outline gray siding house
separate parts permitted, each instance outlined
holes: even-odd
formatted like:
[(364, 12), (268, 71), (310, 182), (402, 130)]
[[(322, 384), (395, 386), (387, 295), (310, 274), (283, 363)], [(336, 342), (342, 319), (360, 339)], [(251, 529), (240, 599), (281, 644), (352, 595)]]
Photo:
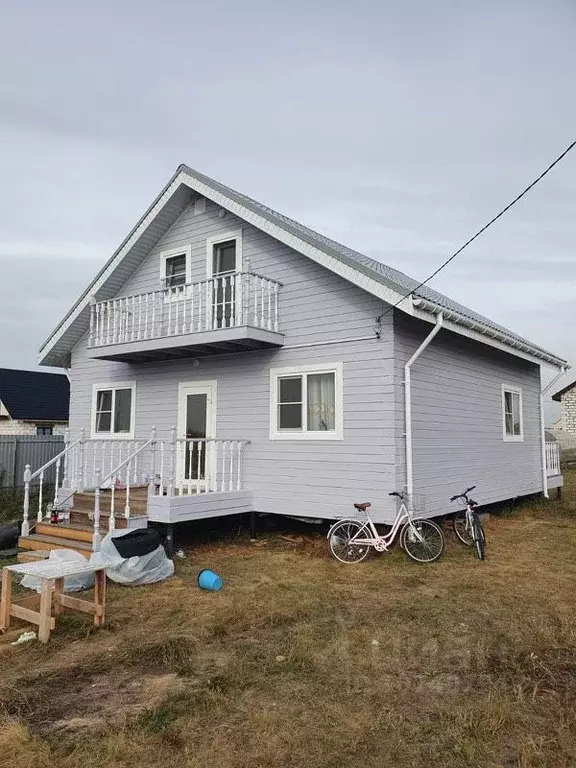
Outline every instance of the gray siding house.
[(63, 462), (60, 502), (74, 507), (92, 494), (97, 513), (96, 525), (142, 525), (147, 519), (165, 523), (251, 511), (331, 520), (349, 514), (355, 501), (372, 500), (375, 521), (390, 522), (396, 513), (389, 491), (404, 488), (427, 497), (427, 515), (451, 512), (448, 497), (475, 483), (480, 502), (491, 502), (547, 490), (562, 484), (559, 466), (544, 439), (540, 369), (543, 364), (564, 371), (567, 362), (399, 272), (347, 248), (185, 166), (180, 166), (166, 187), (41, 348), (39, 363), (69, 369), (71, 383), (70, 436)]

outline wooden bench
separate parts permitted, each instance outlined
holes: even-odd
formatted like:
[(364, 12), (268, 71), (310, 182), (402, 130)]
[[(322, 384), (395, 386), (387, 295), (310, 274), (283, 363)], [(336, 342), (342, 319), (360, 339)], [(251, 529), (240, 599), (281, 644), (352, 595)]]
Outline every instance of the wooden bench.
[[(6, 566), (2, 569), (0, 611), (0, 631), (5, 631), (9, 628), (11, 616), (13, 616), (38, 626), (38, 639), (43, 643), (47, 643), (52, 629), (56, 627), (56, 618), (64, 608), (91, 614), (94, 618), (94, 624), (99, 626), (104, 622), (105, 612), (105, 565), (92, 565), (88, 563), (62, 562), (45, 560)], [(68, 595), (63, 592), (64, 578), (77, 575), (84, 575), (93, 572), (95, 577), (94, 600), (89, 601)], [(24, 598), (16, 602), (12, 601), (12, 573), (35, 577), (40, 580), (41, 588), (40, 594)]]

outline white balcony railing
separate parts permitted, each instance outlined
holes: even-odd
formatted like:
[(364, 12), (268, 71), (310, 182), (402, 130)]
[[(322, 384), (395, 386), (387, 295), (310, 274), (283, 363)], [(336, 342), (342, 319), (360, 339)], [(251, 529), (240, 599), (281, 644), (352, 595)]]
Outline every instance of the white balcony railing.
[(274, 332), (278, 332), (278, 295), (280, 283), (253, 273), (244, 272), (220, 276), (197, 282), (141, 294), (117, 298), (92, 304), (90, 316), (89, 347), (99, 347), (244, 326), (249, 326)]
[(560, 463), (560, 448), (558, 442), (546, 442), (545, 446), (546, 466), (547, 476), (555, 476), (561, 474)]

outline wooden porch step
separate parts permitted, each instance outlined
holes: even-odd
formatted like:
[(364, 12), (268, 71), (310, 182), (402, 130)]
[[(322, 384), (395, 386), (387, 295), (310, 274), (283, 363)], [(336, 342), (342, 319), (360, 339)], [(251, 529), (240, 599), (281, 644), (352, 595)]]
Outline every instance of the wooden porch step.
[(41, 550), (26, 550), (18, 553), (17, 558), (17, 562), (31, 562), (48, 559), (49, 555), (49, 551)]
[[(89, 511), (74, 508), (69, 511), (71, 524), (78, 525), (87, 528), (93, 529), (93, 509)], [(119, 513), (115, 513), (115, 528), (120, 529), (124, 529), (129, 527), (129, 522), (124, 516), (123, 512)], [(100, 530), (103, 534), (109, 530), (109, 521), (110, 515), (101, 511), (100, 518)], [(148, 518), (146, 514), (138, 513), (131, 513), (131, 520), (144, 518)]]
[(63, 538), (77, 541), (92, 542), (93, 532), (93, 527), (79, 523), (60, 523), (56, 524), (44, 523), (37, 523), (34, 529), (34, 533), (51, 537)]
[(50, 551), (56, 549), (70, 549), (79, 552), (88, 559), (92, 552), (92, 547), (91, 543), (64, 538), (56, 536), (49, 536), (41, 534), (31, 534), (28, 536), (21, 536), (18, 541), (18, 546), (23, 549), (30, 550), (39, 550)]
[[(95, 497), (94, 493), (83, 492), (85, 493), (75, 493), (73, 499), (74, 510), (93, 513), (95, 501)], [(130, 510), (132, 514), (143, 514), (147, 513), (148, 506), (147, 493), (145, 496), (139, 495), (133, 496), (131, 491), (129, 500), (130, 504)], [(116, 517), (123, 515), (126, 502), (126, 497), (124, 491), (115, 492), (115, 511)], [(110, 494), (103, 492), (100, 497), (100, 502), (101, 516), (108, 515), (110, 506)]]

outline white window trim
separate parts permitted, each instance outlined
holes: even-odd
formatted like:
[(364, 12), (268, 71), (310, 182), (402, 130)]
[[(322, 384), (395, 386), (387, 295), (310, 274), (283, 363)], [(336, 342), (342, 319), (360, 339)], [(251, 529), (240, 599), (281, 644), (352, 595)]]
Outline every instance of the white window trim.
[[(93, 385), (91, 419), (91, 436), (93, 439), (114, 440), (133, 440), (135, 433), (136, 392), (136, 381), (128, 382), (111, 382)], [(130, 421), (131, 429), (129, 433), (96, 432), (96, 415), (97, 393), (103, 390), (116, 390), (118, 389), (131, 389), (132, 393), (131, 400), (131, 410)], [(112, 419), (115, 410), (112, 407)]]
[(185, 274), (186, 284), (191, 283), (192, 279), (191, 256), (191, 243), (183, 247), (172, 249), (160, 252), (159, 257), (160, 280), (160, 284), (164, 290), (165, 285), (166, 269), (166, 261), (170, 258), (180, 255), (185, 255), (186, 259), (186, 270)]
[(206, 243), (207, 278), (211, 278), (214, 276), (213, 271), (213, 250), (214, 246), (220, 243), (235, 240), (236, 242), (236, 273), (242, 272), (243, 257), (242, 252), (242, 229), (240, 229), (220, 235), (207, 238)]
[[(319, 365), (296, 366), (284, 368), (270, 369), (270, 440), (320, 440), (343, 441), (343, 362), (338, 362)], [(287, 376), (297, 376), (307, 374), (322, 374), (325, 373), (335, 373), (335, 431), (285, 431), (279, 430), (277, 425), (278, 413), (278, 379)], [(303, 409), (307, 409), (306, 394), (306, 387), (303, 391)]]
[[(503, 442), (523, 442), (524, 438), (523, 409), (522, 389), (514, 385), (502, 384), (501, 393), (502, 425)], [(520, 425), (520, 435), (508, 435), (506, 431), (505, 404), (505, 392), (508, 392), (519, 395)]]

